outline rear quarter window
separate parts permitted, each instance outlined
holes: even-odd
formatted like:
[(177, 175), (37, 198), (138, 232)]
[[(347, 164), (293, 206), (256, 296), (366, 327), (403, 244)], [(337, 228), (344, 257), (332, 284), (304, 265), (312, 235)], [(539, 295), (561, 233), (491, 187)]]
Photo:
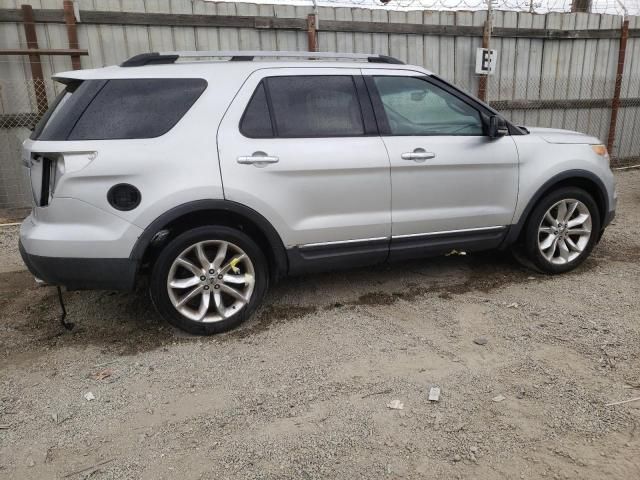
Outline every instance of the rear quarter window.
[(31, 139), (44, 140), (98, 140), (154, 138), (167, 133), (188, 111), (207, 87), (207, 82), (203, 79), (127, 79), (93, 80), (85, 81), (71, 89), (67, 88), (34, 132)]
[(121, 79), (109, 80), (96, 96), (79, 119), (69, 136), (68, 140), (91, 140), (151, 138), (160, 136), (169, 131), (187, 112), (206, 88), (207, 82), (202, 79)]

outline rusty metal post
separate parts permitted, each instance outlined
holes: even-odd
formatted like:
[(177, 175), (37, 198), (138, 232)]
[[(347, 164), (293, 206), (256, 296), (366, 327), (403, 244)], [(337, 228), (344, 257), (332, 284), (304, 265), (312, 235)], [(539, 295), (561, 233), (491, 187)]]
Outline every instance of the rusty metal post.
[[(70, 49), (79, 49), (79, 45), (76, 21), (73, 2), (72, 0), (64, 0), (63, 4), (65, 21), (69, 46)], [(72, 54), (71, 57), (72, 69), (77, 70), (81, 69), (81, 62), (79, 54)]]
[[(40, 55), (36, 53), (30, 53), (29, 57), (32, 80), (37, 103), (37, 107), (39, 115), (43, 115), (48, 108), (48, 104)], [(32, 5), (21, 5), (23, 23), (28, 49), (38, 49), (38, 44), (33, 13)]]
[[(482, 48), (486, 49), (490, 49), (490, 43), (492, 27), (492, 15), (491, 0), (489, 0), (488, 5), (487, 18), (484, 23), (482, 44)], [(487, 92), (488, 74), (480, 75), (478, 89), (478, 98), (483, 101), (487, 101)]]
[(316, 14), (309, 14), (307, 17), (307, 22), (308, 44), (308, 51), (313, 52), (317, 52), (317, 19)]
[(611, 104), (611, 113), (610, 124), (607, 143), (607, 149), (611, 155), (613, 149), (615, 140), (617, 120), (620, 104), (621, 87), (624, 69), (626, 49), (629, 31), (629, 22), (626, 18), (623, 22), (619, 47), (618, 62), (614, 90), (614, 95)]

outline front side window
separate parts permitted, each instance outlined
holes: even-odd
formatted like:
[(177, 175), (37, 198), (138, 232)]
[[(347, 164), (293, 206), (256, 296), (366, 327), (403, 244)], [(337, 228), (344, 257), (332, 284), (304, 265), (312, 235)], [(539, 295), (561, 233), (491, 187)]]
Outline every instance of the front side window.
[(478, 111), (455, 96), (419, 77), (413, 77), (375, 76), (374, 80), (388, 121), (390, 133), (394, 135), (432, 136), (437, 135), (461, 135), (472, 136), (483, 135), (483, 125)]
[(339, 137), (364, 135), (364, 124), (354, 82), (352, 76), (283, 76), (266, 78), (266, 84), (277, 137)]

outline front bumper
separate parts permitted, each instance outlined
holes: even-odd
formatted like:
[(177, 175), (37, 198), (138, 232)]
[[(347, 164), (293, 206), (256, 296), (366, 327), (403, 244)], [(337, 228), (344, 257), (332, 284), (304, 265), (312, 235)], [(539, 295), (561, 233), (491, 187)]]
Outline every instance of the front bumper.
[(58, 286), (63, 286), (70, 290), (90, 290), (94, 289), (113, 290), (130, 290), (134, 289), (137, 270), (137, 262), (128, 258), (80, 258), (46, 257), (27, 253), (21, 241), (19, 247), (20, 253), (25, 264), (33, 275), (48, 284)]

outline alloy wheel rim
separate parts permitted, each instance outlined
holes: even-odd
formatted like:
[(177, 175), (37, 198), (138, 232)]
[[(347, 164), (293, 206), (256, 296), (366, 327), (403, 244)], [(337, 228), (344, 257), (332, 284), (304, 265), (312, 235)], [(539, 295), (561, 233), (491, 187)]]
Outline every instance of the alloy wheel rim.
[(576, 259), (586, 248), (591, 237), (592, 219), (589, 210), (583, 202), (575, 199), (564, 199), (557, 202), (548, 209), (540, 223), (538, 230), (538, 248), (544, 258), (552, 264), (561, 265), (566, 264)]
[(180, 253), (172, 263), (167, 279), (167, 290), (171, 303), (180, 314), (193, 321), (209, 323), (225, 320), (242, 309), (250, 300), (255, 286), (255, 272), (253, 263), (247, 254), (239, 247), (233, 243), (221, 240), (209, 240), (196, 243)]

